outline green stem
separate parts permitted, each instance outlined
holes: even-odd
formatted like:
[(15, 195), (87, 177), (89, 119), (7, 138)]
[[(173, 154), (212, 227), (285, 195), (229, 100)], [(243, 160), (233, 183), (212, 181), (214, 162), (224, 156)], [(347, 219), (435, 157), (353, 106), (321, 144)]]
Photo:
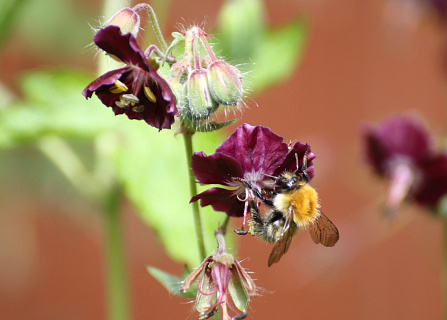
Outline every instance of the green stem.
[(162, 34), (156, 15), (152, 7), (146, 3), (142, 3), (136, 6), (132, 9), (136, 12), (138, 12), (144, 9), (146, 10), (151, 20), (152, 26), (155, 34), (162, 48), (162, 52), (166, 54), (168, 46)]
[(229, 215), (225, 215), (225, 218), (221, 227), (220, 227), (224, 235), (226, 234), (228, 224), (230, 216)]
[[(187, 159), (188, 172), (191, 196), (195, 196), (197, 193), (197, 187), (194, 174), (192, 170), (192, 155), (193, 151), (192, 142), (192, 134), (185, 133), (183, 134), (184, 138), (186, 155)], [(193, 213), (196, 233), (198, 244), (198, 248), (201, 260), (203, 260), (206, 258), (206, 254), (204, 240), (201, 218), (199, 209), (199, 205), (198, 201), (192, 203)]]
[(129, 303), (129, 289), (126, 274), (125, 257), (123, 249), (123, 238), (120, 220), (120, 200), (121, 188), (115, 187), (104, 197), (102, 205), (105, 225), (104, 237), (105, 245), (105, 255), (107, 292), (108, 320), (116, 320), (131, 319)]

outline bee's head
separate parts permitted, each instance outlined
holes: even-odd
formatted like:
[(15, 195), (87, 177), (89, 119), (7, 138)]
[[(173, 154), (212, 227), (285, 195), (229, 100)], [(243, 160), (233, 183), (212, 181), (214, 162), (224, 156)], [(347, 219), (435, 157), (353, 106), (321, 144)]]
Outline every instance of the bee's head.
[(298, 188), (302, 185), (304, 184), (302, 179), (294, 172), (284, 172), (281, 176), (277, 178), (275, 182), (277, 191), (279, 192), (290, 191)]

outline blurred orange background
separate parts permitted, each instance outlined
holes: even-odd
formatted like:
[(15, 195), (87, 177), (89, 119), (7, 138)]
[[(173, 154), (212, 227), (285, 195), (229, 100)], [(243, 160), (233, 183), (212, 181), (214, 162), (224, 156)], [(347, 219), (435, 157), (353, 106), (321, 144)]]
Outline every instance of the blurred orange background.
[[(427, 11), (411, 26), (401, 10), (385, 12), (386, 1), (267, 0), (268, 23), (279, 25), (301, 15), (309, 20), (308, 43), (302, 62), (289, 80), (247, 100), (249, 106), (240, 122), (267, 126), (287, 140), (308, 142), (317, 156), (315, 163), (316, 175), (311, 184), (319, 191), (323, 211), (338, 227), (342, 238), (334, 248), (315, 247), (307, 231), (302, 233), (293, 242), (289, 251), (278, 264), (268, 268), (267, 260), (271, 247), (249, 236), (240, 239), (237, 253), (243, 266), (251, 270), (261, 290), (251, 301), (247, 319), (441, 319), (443, 314), (442, 292), (443, 276), (442, 222), (416, 206), (403, 205), (397, 219), (387, 221), (381, 212), (387, 183), (375, 177), (364, 161), (360, 131), (362, 123), (376, 123), (390, 114), (409, 112), (419, 115), (438, 139), (438, 147), (443, 147), (442, 137), (446, 134), (446, 59), (445, 35)], [(12, 320), (106, 319), (101, 218), (86, 205), (81, 219), (60, 203), (36, 196), (27, 188), (3, 186), (0, 206), (0, 318)], [(169, 294), (145, 271), (148, 264), (178, 275), (183, 268), (167, 257), (152, 231), (138, 219), (131, 205), (124, 203), (124, 227), (134, 319), (194, 319), (198, 317), (192, 303)], [(87, 71), (94, 69), (94, 60), (90, 54), (75, 53), (69, 58), (40, 56), (26, 50), (27, 46), (18, 39), (9, 39), (0, 56), (1, 80), (13, 89), (20, 74), (30, 69), (71, 65)], [(221, 1), (198, 0), (193, 2), (173, 0), (166, 25), (206, 21), (206, 29), (215, 26)], [(100, 16), (100, 2), (79, 1), (73, 5), (87, 16), (86, 26)]]

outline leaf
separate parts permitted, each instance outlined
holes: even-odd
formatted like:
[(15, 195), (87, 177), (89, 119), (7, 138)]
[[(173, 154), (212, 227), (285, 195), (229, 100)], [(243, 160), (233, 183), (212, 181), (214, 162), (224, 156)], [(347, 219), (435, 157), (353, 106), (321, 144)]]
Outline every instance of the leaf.
[(214, 32), (219, 40), (214, 46), (226, 59), (238, 65), (245, 77), (245, 83), (249, 83), (250, 91), (261, 91), (286, 79), (292, 74), (299, 62), (304, 49), (307, 31), (307, 23), (302, 19), (298, 18), (287, 24), (276, 29), (268, 28), (265, 21), (265, 9), (262, 1), (252, 0), (233, 0), (226, 1), (221, 10), (219, 17), (219, 28)]
[[(116, 160), (119, 177), (123, 181), (126, 193), (129, 198), (136, 207), (142, 219), (156, 231), (159, 238), (172, 258), (181, 263), (186, 263), (191, 267), (197, 266), (201, 261), (199, 256), (191, 205), (189, 205), (190, 198), (188, 176), (183, 140), (181, 136), (174, 137), (172, 131), (163, 130), (159, 132), (142, 123), (139, 125), (135, 125), (132, 131), (128, 131), (122, 145), (122, 149)], [(201, 214), (208, 255), (215, 252), (216, 246), (214, 232), (217, 227), (224, 219), (225, 215), (207, 207), (201, 209)], [(194, 137), (195, 150), (202, 150), (211, 154), (219, 144), (222, 138), (215, 134), (209, 133), (197, 133)]]
[(195, 285), (185, 292), (181, 292), (182, 284), (182, 279), (178, 277), (172, 275), (164, 271), (154, 267), (148, 266), (147, 270), (151, 276), (155, 278), (164, 288), (168, 290), (168, 292), (177, 296), (186, 298), (191, 299), (195, 299), (197, 292), (197, 285)]
[(216, 32), (218, 40), (219, 49), (222, 49), (224, 56), (234, 60), (238, 63), (250, 61), (254, 51), (260, 44), (264, 36), (265, 28), (265, 9), (262, 1), (256, 0), (232, 0), (224, 3), (219, 13), (219, 28)]
[[(159, 131), (142, 121), (130, 120), (125, 115), (115, 116), (110, 108), (105, 107), (95, 96), (87, 101), (80, 93), (94, 77), (67, 70), (52, 72), (37, 72), (26, 75), (21, 82), (24, 99), (0, 110), (0, 148), (12, 148), (28, 144), (38, 144), (40, 140), (50, 134), (63, 138), (76, 137), (92, 144), (92, 148), (97, 154), (86, 161), (96, 161), (85, 165), (92, 170), (90, 175), (98, 179), (97, 187), (101, 188), (109, 179), (117, 179), (124, 187), (126, 197), (131, 201), (143, 221), (155, 231), (170, 257), (180, 263), (195, 267), (202, 261), (199, 255), (191, 209), (187, 168), (183, 140), (180, 135), (174, 136), (175, 129)], [(226, 216), (222, 213), (215, 212), (210, 208), (205, 208), (201, 212), (206, 249), (209, 254), (214, 253), (217, 247), (213, 232)], [(197, 133), (194, 138), (195, 150), (212, 153), (224, 138), (218, 133)]]
[(278, 29), (269, 32), (262, 43), (257, 49), (253, 56), (253, 61), (255, 64), (253, 71), (247, 75), (248, 82), (251, 83), (256, 91), (261, 91), (267, 87), (280, 82), (291, 76), (300, 61), (304, 49), (307, 31), (307, 24), (302, 19), (297, 19), (296, 21)]
[(9, 148), (19, 145), (33, 143), (43, 136), (49, 134), (56, 134), (64, 136), (74, 136), (92, 139), (96, 135), (110, 129), (112, 125), (113, 114), (105, 108), (89, 102), (81, 95), (82, 89), (94, 78), (69, 70), (61, 70), (54, 72), (38, 72), (25, 75), (22, 79), (20, 84), (24, 98), (20, 101), (14, 102), (4, 108), (0, 109), (0, 148)]

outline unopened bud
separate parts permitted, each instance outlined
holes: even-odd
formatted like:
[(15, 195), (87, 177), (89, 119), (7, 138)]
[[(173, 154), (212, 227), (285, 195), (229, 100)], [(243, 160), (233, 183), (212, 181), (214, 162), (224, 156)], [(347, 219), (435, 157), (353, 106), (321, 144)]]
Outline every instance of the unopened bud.
[(113, 17), (106, 22), (103, 27), (109, 26), (110, 25), (114, 25), (120, 27), (122, 35), (123, 34), (131, 33), (135, 37), (137, 36), (139, 31), (140, 25), (140, 18), (138, 14), (133, 10), (129, 8), (124, 8), (116, 13)]
[(221, 60), (218, 60), (211, 63), (208, 67), (207, 80), (208, 80), (210, 92), (215, 101), (219, 104), (226, 105), (236, 105), (242, 97), (242, 85), (238, 69)]
[(207, 78), (207, 71), (204, 69), (200, 69), (192, 71), (189, 77), (187, 84), (187, 96), (189, 108), (190, 115), (194, 118), (207, 118), (217, 109), (219, 105), (213, 98), (209, 90)]

